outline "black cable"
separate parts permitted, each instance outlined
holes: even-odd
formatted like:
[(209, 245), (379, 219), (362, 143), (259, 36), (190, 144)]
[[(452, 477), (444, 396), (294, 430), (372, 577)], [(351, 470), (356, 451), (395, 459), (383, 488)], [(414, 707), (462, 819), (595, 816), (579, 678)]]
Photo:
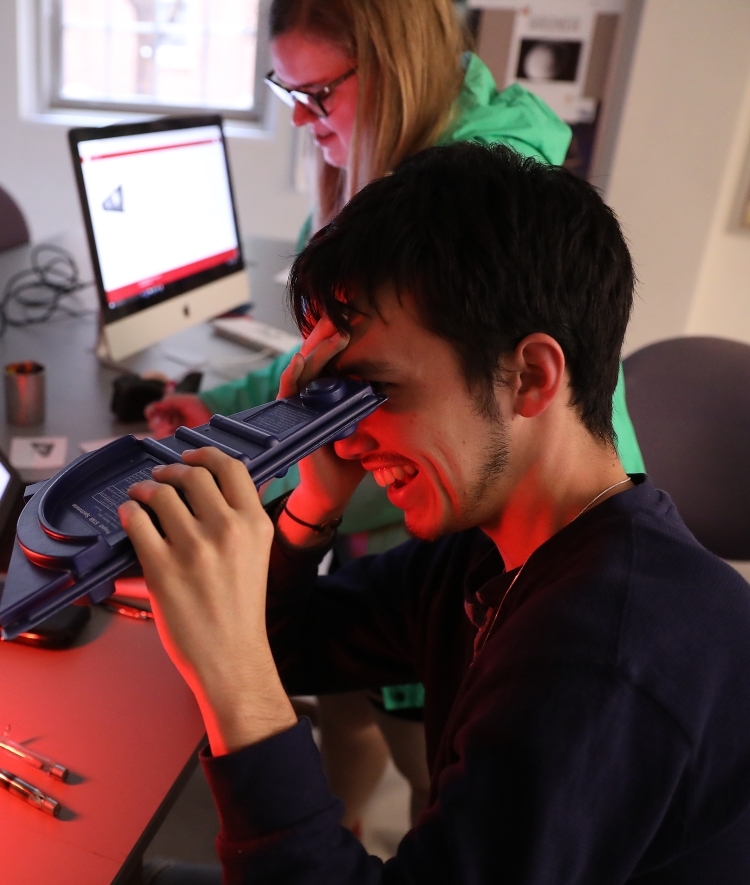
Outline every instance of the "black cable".
[(81, 282), (76, 261), (68, 251), (56, 245), (41, 244), (32, 248), (30, 254), (31, 267), (14, 274), (6, 283), (0, 303), (0, 338), (9, 327), (21, 327), (49, 321), (57, 311), (73, 318), (88, 315), (94, 311), (70, 309), (64, 302), (65, 297), (92, 286), (93, 282)]

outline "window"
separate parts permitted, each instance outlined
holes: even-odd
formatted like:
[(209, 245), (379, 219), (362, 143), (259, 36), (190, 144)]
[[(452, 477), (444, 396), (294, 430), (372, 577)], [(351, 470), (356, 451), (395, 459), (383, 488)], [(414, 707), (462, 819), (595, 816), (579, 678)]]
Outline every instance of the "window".
[(218, 111), (229, 117), (250, 120), (259, 119), (263, 98), (263, 77), (267, 68), (266, 46), (258, 24), (264, 12), (262, 0), (48, 0), (51, 4), (46, 33), (50, 61), (48, 89), (50, 107), (155, 113)]

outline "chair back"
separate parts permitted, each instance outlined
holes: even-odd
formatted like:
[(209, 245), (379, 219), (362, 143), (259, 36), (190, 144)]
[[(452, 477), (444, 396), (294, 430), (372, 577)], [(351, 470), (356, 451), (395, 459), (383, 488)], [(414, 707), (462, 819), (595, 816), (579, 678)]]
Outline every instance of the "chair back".
[(648, 472), (655, 485), (672, 497), (689, 529), (704, 546), (725, 559), (750, 561), (750, 345), (716, 337), (682, 337), (655, 343), (634, 353), (624, 361), (627, 403)]
[(30, 238), (28, 228), (22, 212), (12, 197), (0, 186), (0, 252), (28, 243)]

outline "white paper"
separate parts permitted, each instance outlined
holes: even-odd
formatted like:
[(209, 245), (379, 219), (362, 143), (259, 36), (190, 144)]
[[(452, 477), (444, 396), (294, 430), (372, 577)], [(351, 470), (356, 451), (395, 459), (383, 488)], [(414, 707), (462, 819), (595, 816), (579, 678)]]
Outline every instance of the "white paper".
[(65, 466), (68, 442), (67, 437), (13, 437), (11, 441), (10, 454), (10, 462), (17, 469), (58, 469)]

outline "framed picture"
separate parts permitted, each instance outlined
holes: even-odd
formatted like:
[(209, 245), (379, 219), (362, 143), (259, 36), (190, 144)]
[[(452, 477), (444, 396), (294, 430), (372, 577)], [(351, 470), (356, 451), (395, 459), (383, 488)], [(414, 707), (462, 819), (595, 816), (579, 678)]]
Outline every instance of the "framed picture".
[(731, 212), (728, 222), (728, 230), (741, 233), (750, 236), (750, 143), (746, 150), (745, 160), (739, 175), (731, 208)]
[(750, 159), (746, 165), (747, 168), (742, 180), (742, 187), (740, 193), (739, 205), (736, 218), (737, 226), (740, 230), (750, 232)]

